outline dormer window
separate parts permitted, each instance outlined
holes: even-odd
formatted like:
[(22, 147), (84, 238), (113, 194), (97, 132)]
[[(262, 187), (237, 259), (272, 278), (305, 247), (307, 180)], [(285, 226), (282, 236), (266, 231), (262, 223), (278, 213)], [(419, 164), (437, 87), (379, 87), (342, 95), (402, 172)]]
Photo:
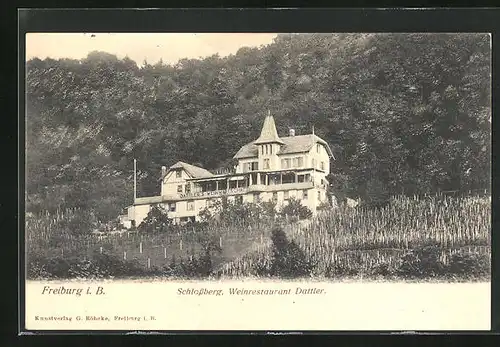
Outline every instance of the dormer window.
[(177, 170), (176, 173), (176, 178), (182, 178), (182, 171), (181, 170)]
[(318, 144), (316, 145), (317, 153), (320, 153), (320, 146), (322, 145)]

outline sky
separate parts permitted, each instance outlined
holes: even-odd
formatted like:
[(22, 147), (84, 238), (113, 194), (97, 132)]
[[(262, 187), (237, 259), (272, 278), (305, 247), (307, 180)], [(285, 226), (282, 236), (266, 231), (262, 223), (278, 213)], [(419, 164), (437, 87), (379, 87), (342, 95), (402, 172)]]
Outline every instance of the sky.
[(26, 38), (26, 60), (36, 57), (43, 59), (49, 57), (54, 59), (65, 58), (80, 59), (86, 57), (89, 52), (97, 50), (114, 54), (120, 59), (126, 56), (136, 61), (141, 66), (145, 58), (149, 64), (153, 64), (162, 59), (164, 63), (174, 64), (181, 58), (197, 58), (210, 56), (218, 53), (221, 57), (236, 53), (242, 47), (255, 47), (272, 43), (277, 34), (269, 33), (27, 33)]

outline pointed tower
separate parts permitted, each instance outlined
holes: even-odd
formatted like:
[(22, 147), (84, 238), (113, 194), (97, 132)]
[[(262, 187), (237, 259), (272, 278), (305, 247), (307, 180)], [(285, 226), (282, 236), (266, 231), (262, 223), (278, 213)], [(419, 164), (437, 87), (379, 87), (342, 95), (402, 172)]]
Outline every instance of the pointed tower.
[(279, 138), (275, 124), (274, 118), (268, 110), (268, 114), (265, 119), (261, 132), (260, 136), (254, 143), (257, 145), (275, 143), (282, 145), (285, 143)]
[(279, 137), (277, 131), (273, 116), (272, 116), (268, 110), (268, 114), (266, 117), (259, 138), (253, 143), (258, 147), (259, 153), (259, 168), (266, 170), (273, 170), (279, 168), (278, 156), (277, 155), (281, 148), (284, 143)]

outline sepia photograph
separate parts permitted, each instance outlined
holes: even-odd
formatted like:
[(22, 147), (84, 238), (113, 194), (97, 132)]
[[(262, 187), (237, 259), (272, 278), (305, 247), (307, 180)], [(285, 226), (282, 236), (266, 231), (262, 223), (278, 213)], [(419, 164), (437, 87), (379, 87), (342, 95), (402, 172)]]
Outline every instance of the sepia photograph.
[[(35, 329), (91, 328), (108, 329), (156, 329), (161, 305), (152, 298), (162, 296), (185, 315), (200, 316), (187, 329), (199, 329), (266, 328), (262, 310), (283, 311), (290, 307), (302, 307), (308, 318), (334, 300), (339, 311), (353, 304), (351, 315), (321, 321), (321, 329), (347, 329), (342, 323), (360, 320), (358, 309), (391, 303), (421, 319), (417, 325), (400, 329), (455, 329), (442, 316), (466, 306), (464, 319), (490, 305), (491, 258), (491, 35), (487, 33), (82, 33), (26, 33), (25, 193), (25, 270), (27, 286), (26, 318)], [(211, 311), (232, 306), (227, 312), (261, 312), (254, 325), (232, 322), (229, 314), (218, 327), (213, 315), (198, 312), (196, 306), (207, 304)], [(468, 300), (453, 291), (481, 286)], [(117, 284), (134, 283), (133, 292), (118, 295)], [(82, 303), (86, 294), (93, 293), (95, 311)], [(489, 311), (475, 322), (489, 330)], [(371, 324), (354, 329), (385, 329), (372, 319)], [(284, 329), (312, 328), (303, 322)], [(170, 321), (162, 329), (183, 328)], [(120, 306), (134, 305), (135, 315)], [(431, 327), (429, 317), (433, 315), (439, 322)], [(429, 299), (416, 299), (425, 290)], [(434, 310), (420, 308), (421, 300)], [(70, 306), (81, 313), (67, 313)], [(468, 328), (463, 321), (456, 328)]]

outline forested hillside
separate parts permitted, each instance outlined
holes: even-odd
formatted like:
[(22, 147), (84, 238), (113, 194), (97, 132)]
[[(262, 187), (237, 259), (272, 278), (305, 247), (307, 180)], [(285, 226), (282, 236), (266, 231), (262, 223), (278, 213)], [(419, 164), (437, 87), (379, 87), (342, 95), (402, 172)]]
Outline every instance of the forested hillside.
[(279, 35), (273, 44), (257, 48), (242, 48), (234, 55), (222, 58), (214, 56), (199, 60), (183, 60), (175, 65), (156, 64), (139, 66), (129, 58), (121, 59), (104, 52), (92, 52), (83, 60), (33, 59), (27, 62), (26, 165), (28, 210), (78, 206), (93, 209), (101, 220), (113, 218), (133, 200), (133, 158), (138, 159), (139, 179), (138, 196), (160, 194), (158, 181), (161, 165), (169, 166), (180, 160), (212, 169), (228, 165), (231, 158), (242, 145), (257, 138), (267, 109), (274, 115), (279, 134), (286, 135), (291, 127), (299, 134), (310, 132), (313, 125), (317, 134), (329, 142), (337, 160), (332, 162), (332, 182), (337, 192), (363, 198), (403, 193), (408, 194), (447, 190), (488, 189), (490, 179), (490, 130), (491, 124), (490, 97), (490, 36), (475, 34), (349, 34)]

